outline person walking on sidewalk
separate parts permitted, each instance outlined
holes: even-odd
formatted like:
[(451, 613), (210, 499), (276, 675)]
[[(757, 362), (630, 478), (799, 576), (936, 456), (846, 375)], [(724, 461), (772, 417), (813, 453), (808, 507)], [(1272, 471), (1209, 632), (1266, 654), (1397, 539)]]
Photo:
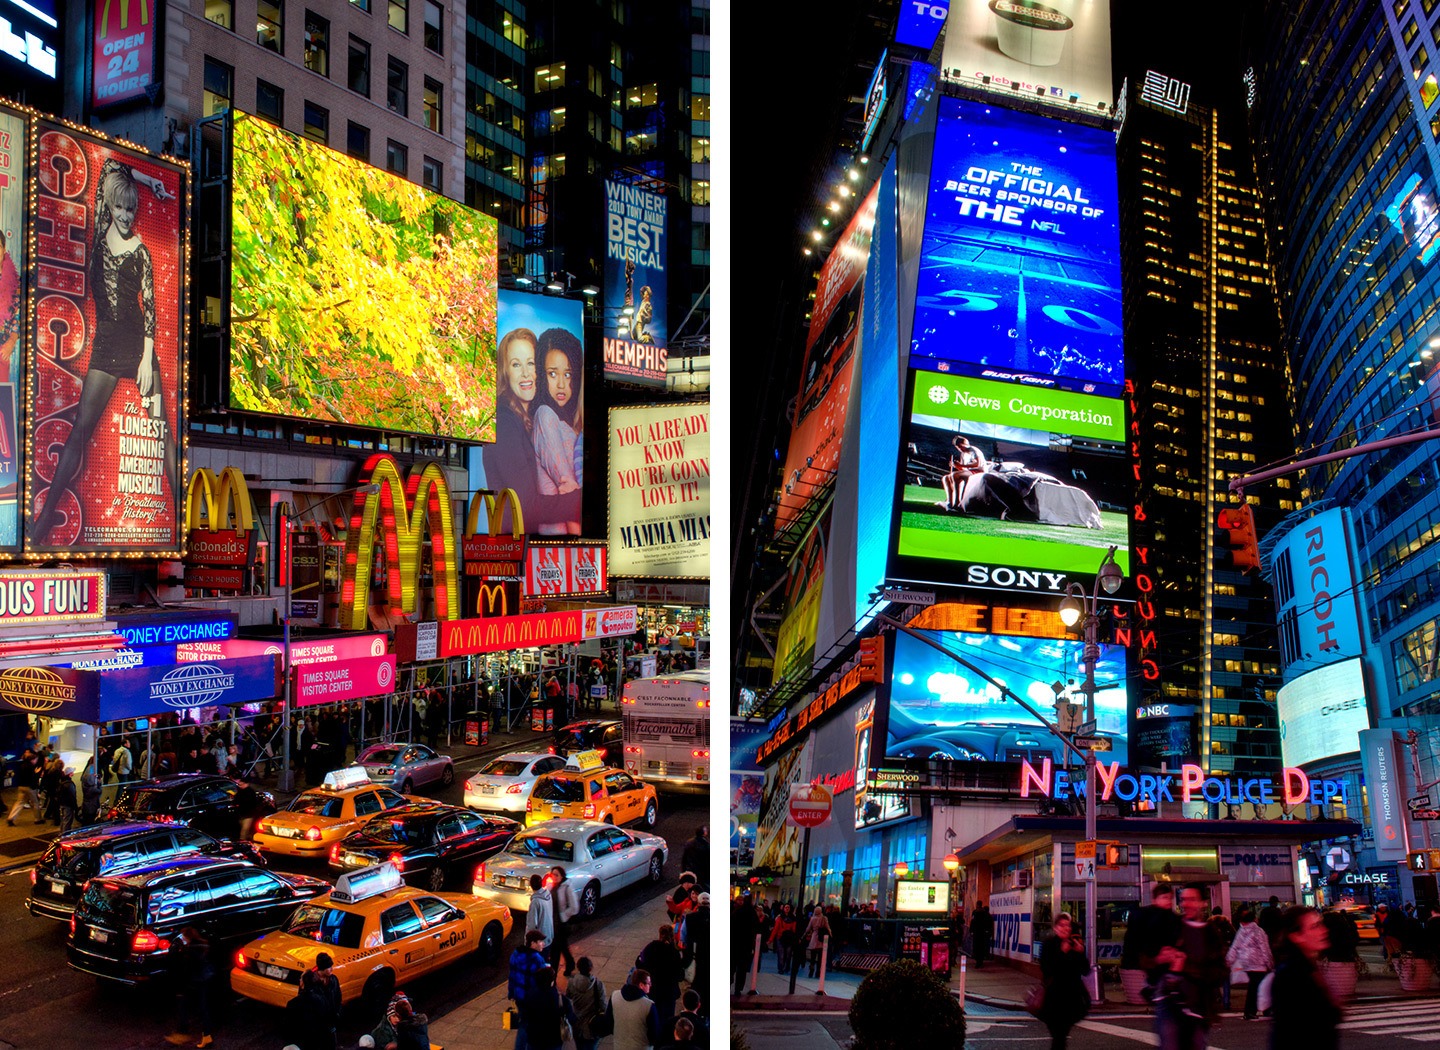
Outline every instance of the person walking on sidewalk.
[(593, 963), (588, 957), (583, 956), (576, 961), (577, 973), (568, 980), (566, 990), (578, 1022), (574, 1030), (576, 1050), (595, 1050), (600, 1038), (596, 1028), (597, 1021), (606, 1008), (608, 997), (603, 981), (593, 974)]
[(562, 1021), (570, 1023), (572, 1034), (579, 1024), (570, 1001), (559, 992), (556, 986), (556, 970), (548, 965), (536, 972), (534, 992), (520, 1005), (521, 1029), (525, 1035), (528, 1050), (560, 1050), (562, 1043)]
[(532, 893), (526, 921), (527, 934), (533, 931), (539, 931), (545, 939), (541, 950), (547, 950), (554, 939), (555, 933), (553, 897), (539, 874), (531, 874), (530, 885)]
[(41, 823), (41, 809), (36, 790), (39, 774), (33, 753), (27, 749), (22, 755), (16, 768), (14, 780), (17, 791), (17, 797), (7, 817), (7, 823), (12, 827), (16, 826), (16, 819), (24, 809), (34, 810), (36, 824)]
[(673, 926), (663, 925), (658, 928), (658, 938), (649, 942), (637, 957), (636, 966), (651, 973), (652, 989), (650, 995), (656, 1006), (658, 1023), (662, 1032), (668, 1031), (675, 1014), (675, 1007), (680, 995), (680, 983), (683, 978), (684, 966), (680, 953), (675, 947)]
[(1219, 986), (1226, 973), (1225, 952), (1217, 932), (1209, 922), (1203, 891), (1199, 886), (1185, 886), (1180, 893), (1183, 921), (1179, 942), (1161, 950), (1158, 961), (1169, 969), (1156, 999), (1154, 1021), (1161, 1050), (1203, 1050), (1207, 1044), (1208, 1031), (1215, 1017)]
[(1039, 961), (1044, 991), (1040, 1017), (1051, 1036), (1051, 1050), (1065, 1050), (1070, 1030), (1089, 1013), (1090, 997), (1084, 981), (1090, 970), (1082, 940), (1075, 930), (1072, 916), (1063, 912), (1054, 919), (1052, 936), (1042, 945)]
[(1226, 957), (1226, 962), (1232, 969), (1244, 972), (1247, 976), (1244, 1015), (1246, 1020), (1258, 1020), (1258, 988), (1265, 974), (1275, 967), (1269, 938), (1257, 923), (1254, 911), (1248, 907), (1243, 907), (1239, 914), (1240, 924)]
[(990, 948), (994, 930), (994, 922), (986, 902), (981, 900), (977, 905), (971, 919), (972, 956), (975, 960), (977, 969), (982, 968), (990, 953)]
[(550, 947), (550, 962), (558, 971), (564, 958), (564, 975), (569, 978), (575, 971), (576, 961), (570, 949), (570, 935), (571, 923), (578, 913), (578, 906), (573, 888), (567, 879), (564, 868), (552, 867), (549, 875), (552, 903), (553, 937)]
[(1327, 930), (1320, 913), (1310, 907), (1292, 907), (1285, 912), (1277, 932), (1276, 949), (1277, 964), (1272, 990), (1272, 1026), (1269, 1045), (1272, 1050), (1286, 1050), (1302, 1046), (1309, 1050), (1337, 1050), (1343, 1011), (1335, 1002), (1320, 975), (1317, 964), (1320, 955), (1328, 946)]
[(775, 917), (770, 939), (777, 956), (777, 973), (784, 974), (789, 969), (797, 938), (797, 923), (792, 904), (786, 902)]
[(682, 870), (694, 873), (697, 879), (703, 885), (709, 885), (709, 856), (708, 825), (702, 824), (683, 848), (681, 864)]
[(822, 952), (825, 939), (831, 936), (831, 928), (822, 906), (816, 905), (802, 938), (809, 952), (809, 977), (817, 979), (822, 961)]
[[(534, 994), (537, 986), (536, 975), (547, 966), (543, 951), (546, 940), (544, 933), (538, 930), (532, 929), (526, 932), (523, 947), (516, 948), (510, 956), (507, 995), (516, 1005), (523, 1017), (524, 1002)], [(526, 1030), (522, 1024), (516, 1031), (514, 1050), (526, 1050)]]
[(101, 800), (101, 789), (100, 780), (95, 767), (95, 760), (92, 755), (87, 761), (81, 775), (81, 794), (80, 823), (85, 826), (95, 823), (98, 817)]
[(176, 968), (176, 976), (180, 984), (180, 1001), (175, 1032), (165, 1038), (173, 1045), (185, 1045), (191, 1038), (190, 1020), (198, 1022), (200, 1035), (197, 1046), (205, 1049), (213, 1044), (213, 1028), (210, 1004), (210, 987), (215, 978), (215, 971), (211, 961), (210, 943), (195, 926), (186, 926), (180, 933), (175, 942), (176, 953), (172, 961)]
[(659, 1036), (658, 1016), (653, 1001), (647, 996), (651, 986), (650, 973), (638, 967), (631, 971), (624, 986), (610, 996), (610, 1010), (614, 1019), (614, 1037), (613, 1050), (651, 1050)]
[(711, 949), (710, 926), (711, 899), (709, 893), (702, 892), (698, 895), (696, 908), (685, 915), (682, 928), (682, 942), (684, 946), (684, 957), (687, 967), (693, 960), (696, 972), (691, 983), (694, 988), (708, 988)]
[(731, 948), (730, 957), (735, 995), (743, 995), (755, 948), (755, 940), (758, 933), (758, 921), (752, 901), (751, 894), (747, 891), (737, 898), (731, 912)]

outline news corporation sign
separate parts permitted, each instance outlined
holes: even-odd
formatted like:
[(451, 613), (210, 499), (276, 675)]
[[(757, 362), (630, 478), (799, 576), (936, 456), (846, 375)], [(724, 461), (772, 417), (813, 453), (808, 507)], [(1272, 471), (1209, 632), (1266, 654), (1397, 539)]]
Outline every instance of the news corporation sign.
[[(1120, 764), (1099, 762), (1096, 769), (1102, 803), (1113, 798), (1128, 802), (1204, 802), (1234, 805), (1249, 803), (1257, 805), (1282, 804), (1286, 806), (1305, 804), (1322, 806), (1337, 795), (1348, 804), (1347, 784), (1344, 780), (1312, 779), (1299, 769), (1284, 768), (1278, 781), (1270, 778), (1223, 778), (1206, 776), (1201, 766), (1187, 763), (1181, 766), (1179, 773), (1135, 774), (1121, 772)], [(1067, 769), (1054, 767), (1051, 759), (1045, 758), (1038, 769), (1022, 759), (1020, 793), (1022, 798), (1028, 798), (1032, 793), (1056, 799), (1083, 798), (1085, 793), (1084, 779), (1074, 780)]]

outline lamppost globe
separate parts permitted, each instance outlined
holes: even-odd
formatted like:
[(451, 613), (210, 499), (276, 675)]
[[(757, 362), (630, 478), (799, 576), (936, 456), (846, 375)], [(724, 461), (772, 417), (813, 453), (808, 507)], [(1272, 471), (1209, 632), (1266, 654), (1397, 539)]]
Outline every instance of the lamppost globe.
[(1066, 627), (1073, 627), (1082, 619), (1084, 612), (1083, 605), (1080, 599), (1071, 594), (1062, 599), (1059, 608), (1059, 615), (1062, 622)]
[(1124, 578), (1122, 570), (1113, 560), (1113, 556), (1106, 560), (1100, 569), (1099, 578), (1100, 587), (1106, 594), (1113, 595), (1119, 590)]
[(897, 878), (903, 878), (909, 875), (909, 865), (904, 861), (900, 861), (895, 864), (894, 869), (894, 873)]
[(958, 870), (960, 863), (958, 856), (953, 852), (947, 854), (943, 859), (942, 864), (946, 871), (952, 874)]

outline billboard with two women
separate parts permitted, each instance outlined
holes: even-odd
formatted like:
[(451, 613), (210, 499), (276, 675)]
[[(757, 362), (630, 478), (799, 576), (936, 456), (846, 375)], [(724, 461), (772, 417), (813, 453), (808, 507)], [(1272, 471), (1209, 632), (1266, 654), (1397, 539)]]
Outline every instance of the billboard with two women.
[(497, 356), (496, 437), (493, 443), (470, 451), (471, 490), (514, 490), (519, 498), (527, 534), (557, 536), (580, 535), (584, 442), (584, 397), (583, 306), (582, 302), (503, 289), (499, 294)]

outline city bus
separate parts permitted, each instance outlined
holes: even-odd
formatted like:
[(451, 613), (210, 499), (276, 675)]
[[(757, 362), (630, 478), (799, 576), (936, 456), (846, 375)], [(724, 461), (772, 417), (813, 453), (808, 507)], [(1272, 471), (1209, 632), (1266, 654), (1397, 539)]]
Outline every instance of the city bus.
[(625, 771), (659, 786), (686, 787), (708, 787), (711, 767), (709, 726), (710, 718), (709, 671), (695, 671), (633, 680), (625, 684), (620, 708), (623, 723)]

